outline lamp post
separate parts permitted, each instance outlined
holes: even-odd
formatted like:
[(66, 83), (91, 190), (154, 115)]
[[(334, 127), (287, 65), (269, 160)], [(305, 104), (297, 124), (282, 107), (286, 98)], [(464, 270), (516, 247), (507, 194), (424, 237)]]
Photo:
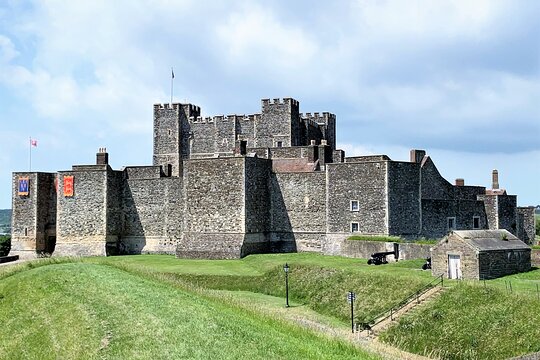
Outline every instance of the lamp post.
[(354, 332), (354, 302), (356, 299), (356, 293), (352, 292), (354, 291), (349, 291), (347, 295), (347, 299), (350, 305), (351, 315), (351, 330), (353, 334)]
[(283, 268), (283, 269), (285, 273), (286, 297), (286, 307), (289, 307), (288, 290), (288, 281), (289, 265), (286, 263)]

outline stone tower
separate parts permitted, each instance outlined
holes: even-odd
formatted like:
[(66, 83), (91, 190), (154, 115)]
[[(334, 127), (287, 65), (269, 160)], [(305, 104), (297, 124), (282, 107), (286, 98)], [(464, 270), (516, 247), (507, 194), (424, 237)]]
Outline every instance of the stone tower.
[(188, 119), (193, 116), (195, 117), (200, 116), (200, 108), (191, 104), (183, 104), (176, 103), (172, 104), (154, 104), (154, 111), (153, 156), (153, 166), (161, 166), (166, 176), (181, 176), (182, 172), (182, 159), (189, 159), (189, 151), (190, 131)]

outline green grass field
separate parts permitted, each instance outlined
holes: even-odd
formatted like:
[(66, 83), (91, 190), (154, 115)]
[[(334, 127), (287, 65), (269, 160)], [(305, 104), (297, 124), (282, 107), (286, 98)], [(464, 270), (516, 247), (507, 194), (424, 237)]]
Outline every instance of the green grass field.
[[(72, 259), (47, 259), (12, 267), (0, 267), (0, 322), (3, 326), (0, 341), (0, 358), (50, 358), (201, 358), (205, 356), (223, 358), (372, 358), (368, 354), (334, 337), (346, 333), (349, 322), (349, 306), (346, 301), (346, 291), (353, 290), (358, 294), (355, 305), (356, 321), (366, 320), (402, 299), (433, 279), (430, 272), (419, 270), (424, 260), (406, 261), (379, 266), (368, 266), (364, 260), (303, 253), (255, 255), (239, 260), (186, 260), (164, 255), (153, 255)], [(540, 350), (539, 299), (535, 290), (540, 281), (540, 270), (483, 282), (445, 281), (446, 290), (442, 295), (408, 314), (380, 337), (383, 341), (408, 351), (450, 359), (470, 358), (500, 359)], [(286, 262), (290, 267), (290, 308), (284, 308), (284, 279), (283, 266)], [(313, 332), (329, 334), (333, 337), (317, 335)], [(508, 290), (508, 283), (512, 283), (512, 294)]]
[(225, 302), (191, 293), (165, 282), (139, 276), (113, 267), (90, 263), (76, 262), (29, 268), (4, 277), (0, 282), (0, 322), (3, 326), (0, 341), (0, 357), (6, 359), (82, 359), (103, 358), (126, 359), (177, 359), (181, 358), (200, 359), (290, 359), (370, 359), (374, 357), (344, 342), (321, 336), (267, 316), (247, 311)]
[(465, 282), (457, 285), (451, 291), (447, 291), (431, 303), (400, 319), (398, 325), (390, 329), (382, 336), (382, 340), (411, 352), (444, 359), (503, 359), (540, 351), (540, 311), (536, 310), (540, 307), (540, 301), (534, 297), (512, 294), (493, 286), (485, 286)]

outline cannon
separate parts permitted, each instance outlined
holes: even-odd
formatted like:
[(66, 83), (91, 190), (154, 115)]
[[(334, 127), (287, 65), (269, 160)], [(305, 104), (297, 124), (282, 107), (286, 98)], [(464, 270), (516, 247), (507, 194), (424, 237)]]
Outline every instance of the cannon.
[(380, 252), (372, 254), (370, 259), (367, 261), (368, 265), (374, 265), (387, 264), (388, 262), (386, 258), (386, 256), (390, 255), (394, 255), (397, 259), (396, 253), (395, 251), (392, 251), (388, 252)]
[(427, 258), (426, 259), (426, 263), (422, 265), (422, 270), (426, 270), (431, 269), (431, 257)]

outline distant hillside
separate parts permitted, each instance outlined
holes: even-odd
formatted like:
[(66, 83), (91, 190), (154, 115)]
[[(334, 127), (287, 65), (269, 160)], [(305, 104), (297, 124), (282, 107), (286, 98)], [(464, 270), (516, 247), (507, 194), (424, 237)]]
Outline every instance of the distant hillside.
[(12, 210), (10, 209), (0, 209), (0, 234), (3, 233), (10, 233), (11, 231), (11, 220)]

